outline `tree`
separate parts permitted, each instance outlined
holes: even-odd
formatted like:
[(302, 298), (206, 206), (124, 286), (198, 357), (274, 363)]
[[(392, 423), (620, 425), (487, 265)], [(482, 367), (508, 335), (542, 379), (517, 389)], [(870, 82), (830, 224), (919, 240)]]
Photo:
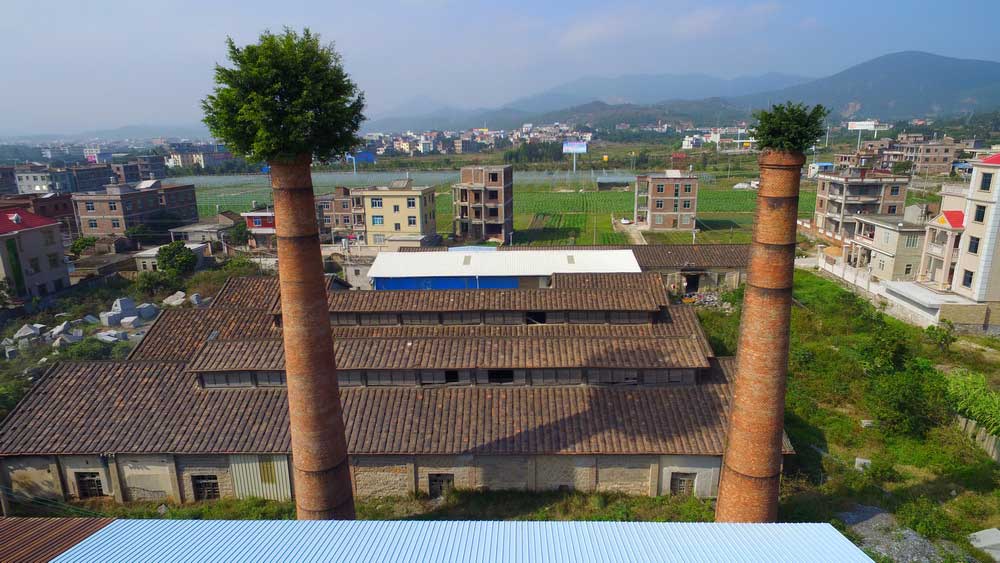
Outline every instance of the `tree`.
[(73, 255), (78, 256), (85, 250), (94, 246), (98, 240), (97, 237), (90, 236), (80, 237), (71, 242), (70, 251)]
[(197, 265), (197, 257), (192, 250), (186, 247), (184, 241), (177, 241), (161, 246), (157, 252), (157, 265), (160, 270), (168, 272), (172, 272), (180, 275), (192, 272)]
[(948, 403), (947, 384), (946, 378), (925, 359), (916, 359), (907, 363), (902, 371), (880, 374), (870, 380), (866, 395), (866, 402), (873, 416), (879, 421), (880, 425), (891, 433), (921, 437), (931, 428), (947, 420), (950, 411)]
[(264, 32), (257, 43), (240, 48), (227, 38), (228, 55), (233, 67), (215, 66), (216, 88), (202, 101), (206, 124), (213, 135), (249, 160), (269, 163), (277, 223), (281, 299), (294, 299), (296, 306), (283, 308), (284, 348), (287, 359), (286, 375), (293, 463), (296, 485), (303, 493), (295, 495), (299, 519), (355, 518), (355, 512), (341, 404), (335, 371), (333, 343), (325, 297), (325, 282), (321, 268), (322, 260), (316, 224), (310, 165), (314, 159), (327, 160), (362, 144), (357, 134), (363, 119), (364, 96), (346, 73), (332, 44), (324, 45), (307, 28), (301, 35), (287, 28), (280, 35)]
[(140, 242), (148, 240), (152, 236), (152, 232), (148, 226), (144, 223), (125, 229), (124, 235), (131, 240), (136, 242)]
[(929, 325), (925, 330), (925, 338), (931, 343), (938, 347), (939, 351), (944, 354), (948, 353), (951, 346), (958, 338), (955, 332), (954, 324), (950, 320), (944, 319), (937, 325)]
[(912, 161), (905, 160), (903, 161), (898, 161), (893, 163), (891, 167), (892, 174), (900, 175), (909, 174), (912, 169), (913, 165)]
[(135, 290), (146, 295), (152, 296), (160, 292), (173, 292), (183, 289), (183, 285), (177, 273), (172, 271), (147, 271), (139, 273), (135, 282)]
[(245, 222), (241, 221), (235, 224), (228, 232), (227, 239), (233, 244), (239, 246), (244, 246), (249, 242), (250, 234)]
[(790, 102), (775, 105), (768, 111), (762, 110), (753, 112), (753, 116), (759, 121), (753, 132), (761, 149), (769, 149), (786, 152), (802, 152), (824, 134), (823, 121), (829, 112), (823, 105), (816, 105), (810, 110), (803, 104)]

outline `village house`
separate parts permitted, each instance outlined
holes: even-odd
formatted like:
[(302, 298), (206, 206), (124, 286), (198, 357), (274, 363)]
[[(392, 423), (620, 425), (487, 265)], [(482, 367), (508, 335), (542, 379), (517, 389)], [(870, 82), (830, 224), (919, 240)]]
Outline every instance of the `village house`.
[(839, 246), (846, 240), (851, 239), (857, 231), (857, 217), (871, 215), (902, 216), (905, 205), (907, 188), (910, 180), (908, 176), (875, 171), (864, 168), (851, 168), (845, 171), (830, 173), (818, 173), (817, 178), (818, 184), (815, 214), (812, 226), (817, 236)]
[(69, 287), (70, 283), (68, 269), (64, 259), (61, 224), (53, 219), (36, 215), (23, 209), (8, 209), (0, 212), (0, 278), (8, 283), (11, 297), (27, 299), (46, 296)]

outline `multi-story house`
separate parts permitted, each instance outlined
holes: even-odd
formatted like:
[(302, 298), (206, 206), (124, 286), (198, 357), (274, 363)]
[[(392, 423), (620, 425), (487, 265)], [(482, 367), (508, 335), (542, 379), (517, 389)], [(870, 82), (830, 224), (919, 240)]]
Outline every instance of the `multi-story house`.
[(117, 178), (118, 183), (138, 183), (142, 178), (140, 174), (138, 164), (133, 162), (134, 163), (120, 164), (112, 164), (112, 169)]
[(16, 178), (18, 193), (25, 194), (68, 193), (74, 191), (73, 178), (67, 170), (61, 169), (51, 169), (45, 166), (35, 165), (29, 165), (16, 168)]
[(413, 186), (410, 179), (392, 181), (388, 187), (377, 187), (351, 191), (352, 196), (361, 198), (364, 209), (366, 242), (371, 245), (382, 245), (391, 240), (410, 240), (429, 243), (437, 238), (434, 188), (430, 186)]
[(467, 240), (477, 240), (494, 239), (509, 245), (513, 240), (514, 196), (514, 178), (512, 165), (504, 166), (468, 166), (461, 169), (460, 182), (452, 186), (453, 206), (453, 232), (457, 238)]
[(950, 174), (952, 164), (964, 147), (961, 143), (950, 137), (946, 136), (939, 140), (912, 142), (899, 142), (897, 149), (902, 152), (904, 159), (913, 162), (913, 172), (919, 174)]
[(72, 192), (80, 192), (100, 190), (106, 185), (117, 181), (117, 177), (110, 164), (94, 164), (90, 165), (72, 166), (67, 168), (72, 180)]
[(852, 237), (844, 241), (844, 253), (846, 264), (854, 268), (866, 269), (870, 274), (872, 280), (913, 280), (917, 278), (928, 217), (927, 205), (912, 205), (905, 208), (903, 216), (891, 215), (856, 215), (857, 230)]
[(668, 170), (661, 174), (637, 175), (634, 203), (633, 221), (638, 228), (654, 230), (693, 230), (696, 225), (698, 182), (697, 175), (679, 170)]
[(46, 193), (40, 194), (7, 195), (0, 198), (0, 210), (17, 209), (25, 209), (36, 215), (57, 220), (62, 224), (62, 234), (73, 238), (78, 233), (74, 214), (71, 194)]
[(140, 180), (151, 180), (166, 178), (166, 172), (165, 157), (161, 155), (140, 155), (129, 161), (138, 164)]
[[(331, 193), (316, 197), (317, 211), (317, 219), (322, 233), (327, 233), (334, 237), (345, 237), (364, 241), (365, 227), (364, 205), (362, 196), (353, 195), (350, 187), (339, 186)], [(370, 188), (352, 188), (355, 192)]]
[(863, 168), (853, 168), (842, 172), (818, 174), (817, 199), (814, 220), (816, 234), (838, 245), (854, 236), (857, 231), (857, 217), (863, 215), (903, 216), (909, 177), (878, 172)]
[(17, 187), (17, 178), (14, 166), (0, 166), (0, 194), (14, 194), (18, 192)]
[(7, 281), (12, 297), (26, 299), (45, 296), (70, 286), (68, 270), (64, 257), (60, 223), (53, 219), (36, 215), (23, 209), (8, 209), (0, 212), (0, 279)]
[(104, 190), (75, 193), (72, 198), (81, 236), (92, 236), (121, 235), (129, 228), (143, 224), (155, 228), (154, 220), (168, 220), (174, 224), (189, 224), (198, 222), (198, 214), (195, 188), (193, 184), (176, 185), (162, 184), (158, 179), (134, 184), (114, 184), (105, 186)]

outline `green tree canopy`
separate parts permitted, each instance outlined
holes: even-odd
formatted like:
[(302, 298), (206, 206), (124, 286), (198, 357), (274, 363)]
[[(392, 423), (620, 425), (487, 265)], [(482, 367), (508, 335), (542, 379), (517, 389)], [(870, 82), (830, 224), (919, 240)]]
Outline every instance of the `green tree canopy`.
[(245, 222), (237, 222), (228, 232), (227, 239), (233, 244), (240, 246), (244, 246), (249, 242), (250, 234)]
[(775, 105), (769, 110), (760, 110), (753, 113), (758, 122), (753, 132), (760, 148), (791, 152), (802, 152), (811, 145), (824, 133), (823, 122), (829, 112), (823, 105), (817, 105), (810, 109), (804, 105), (790, 102)]
[(98, 238), (91, 236), (78, 237), (71, 243), (70, 248), (71, 253), (78, 256), (85, 250), (96, 245)]
[(906, 174), (910, 172), (913, 166), (913, 161), (905, 161), (892, 162), (891, 170), (893, 174)]
[(160, 270), (167, 272), (173, 272), (179, 274), (185, 274), (193, 271), (197, 264), (197, 258), (193, 251), (187, 248), (183, 241), (176, 241), (171, 243), (161, 246), (157, 252), (157, 265)]
[(283, 33), (276, 35), (265, 31), (257, 43), (240, 48), (228, 37), (228, 57), (234, 68), (217, 65), (215, 71), (216, 89), (201, 102), (205, 115), (204, 121), (214, 136), (224, 141), (230, 149), (253, 161), (290, 162), (303, 155), (312, 155), (322, 160), (347, 151), (360, 143), (357, 132), (363, 119), (364, 96), (342, 67), (341, 59), (332, 44), (322, 45), (319, 37), (306, 28), (301, 35), (286, 27)]

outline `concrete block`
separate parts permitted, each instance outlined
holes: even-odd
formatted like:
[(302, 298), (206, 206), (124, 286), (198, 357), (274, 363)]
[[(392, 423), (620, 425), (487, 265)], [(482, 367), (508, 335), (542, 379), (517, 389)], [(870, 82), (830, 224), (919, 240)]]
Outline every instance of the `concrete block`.
[(17, 356), (18, 352), (17, 348), (13, 346), (4, 346), (4, 357), (9, 360), (13, 359)]
[(190, 295), (188, 299), (192, 304), (197, 306), (202, 304), (202, 299), (199, 293), (194, 293)]
[(156, 317), (158, 313), (158, 309), (156, 305), (151, 303), (143, 303), (137, 307), (137, 311), (140, 318), (144, 320), (150, 320)]
[(871, 459), (856, 457), (855, 460), (854, 468), (859, 471), (863, 471), (871, 465)]
[(19, 340), (34, 337), (39, 335), (40, 330), (34, 325), (24, 324), (13, 336), (14, 340)]
[(13, 339), (9, 338), (4, 338), (1, 342), (0, 340), (0, 345), (5, 346), (13, 346), (15, 343)]
[(53, 337), (57, 337), (62, 334), (68, 331), (70, 327), (70, 323), (68, 321), (64, 321), (52, 329), (50, 333)]
[(163, 304), (169, 306), (178, 306), (183, 304), (185, 300), (186, 295), (184, 291), (179, 291), (164, 299)]
[(88, 314), (84, 316), (82, 320), (87, 323), (90, 324), (96, 324), (100, 323), (100, 321), (97, 317)]
[(136, 314), (136, 307), (134, 301), (129, 298), (119, 298), (114, 301), (111, 310), (113, 312), (120, 313), (122, 317), (135, 316)]
[(133, 329), (139, 327), (142, 323), (141, 319), (137, 316), (129, 316), (121, 319), (121, 326), (124, 328)]
[(25, 338), (19, 339), (17, 345), (19, 349), (24, 350), (28, 349), (37, 342), (37, 337), (32, 337), (30, 338)]
[(122, 317), (121, 313), (112, 311), (110, 312), (104, 312), (100, 313), (101, 324), (104, 326), (118, 326), (120, 323)]
[(875, 421), (870, 419), (863, 419), (859, 422), (862, 428), (867, 428), (874, 427), (875, 425)]
[(108, 331), (104, 332), (96, 333), (95, 337), (102, 342), (109, 343), (113, 343), (118, 342), (117, 333), (113, 331)]

